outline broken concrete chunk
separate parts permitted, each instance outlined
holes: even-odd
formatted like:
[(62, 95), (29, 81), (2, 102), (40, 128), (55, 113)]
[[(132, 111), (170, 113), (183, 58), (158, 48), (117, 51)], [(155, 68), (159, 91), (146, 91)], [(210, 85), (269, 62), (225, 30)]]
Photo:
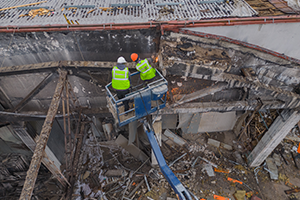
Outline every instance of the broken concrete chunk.
[(237, 163), (242, 164), (244, 163), (244, 161), (241, 155), (238, 151), (235, 151), (233, 154)]
[(105, 174), (106, 177), (120, 177), (127, 176), (128, 173), (126, 173), (128, 172), (122, 169), (115, 169), (113, 170), (108, 170)]
[(166, 115), (162, 115), (162, 129), (176, 129), (177, 121), (177, 114), (170, 114)]
[(203, 167), (204, 171), (205, 169), (209, 177), (211, 177), (215, 176), (215, 174), (211, 164), (204, 164)]
[(169, 197), (168, 196), (166, 200), (177, 200), (177, 199)]
[(186, 133), (188, 129), (190, 122), (193, 116), (193, 114), (183, 113), (179, 113), (179, 123), (177, 127), (177, 129), (181, 128), (184, 133)]
[(270, 178), (274, 180), (278, 180), (278, 171), (277, 167), (273, 158), (269, 157), (266, 160), (267, 165), (268, 169), (267, 172), (268, 170), (270, 174)]
[(164, 142), (170, 146), (174, 147), (172, 146), (176, 145), (176, 143), (167, 137), (163, 134), (161, 136), (163, 137), (161, 138), (163, 142)]
[(89, 176), (91, 172), (90, 171), (86, 171), (83, 176), (83, 180), (84, 180), (89, 177)]
[(175, 143), (181, 146), (185, 145), (186, 143), (186, 141), (179, 136), (175, 134), (171, 131), (168, 129), (166, 129), (164, 133), (164, 135)]
[(135, 157), (139, 159), (144, 162), (145, 161), (148, 159), (148, 156), (137, 147), (134, 145), (133, 144), (129, 145), (128, 146), (128, 141), (124, 136), (120, 134), (116, 140), (115, 139), (115, 143), (122, 147)]
[(230, 151), (234, 149), (233, 148), (232, 146), (221, 142), (213, 139), (209, 138), (207, 144), (214, 146), (217, 148), (218, 148), (220, 147)]
[(232, 151), (233, 150), (232, 146), (221, 142), (220, 145), (221, 147), (229, 151)]
[(207, 144), (209, 145), (216, 146), (214, 147), (219, 148), (220, 146), (221, 141), (220, 143), (219, 141), (209, 138)]
[(273, 156), (273, 160), (274, 158), (275, 163), (277, 166), (281, 166), (281, 162), (280, 157), (278, 154), (274, 153)]
[(108, 139), (106, 140), (111, 140), (112, 136), (113, 129), (113, 125), (110, 123), (106, 123), (108, 124), (104, 124), (102, 125), (106, 138)]

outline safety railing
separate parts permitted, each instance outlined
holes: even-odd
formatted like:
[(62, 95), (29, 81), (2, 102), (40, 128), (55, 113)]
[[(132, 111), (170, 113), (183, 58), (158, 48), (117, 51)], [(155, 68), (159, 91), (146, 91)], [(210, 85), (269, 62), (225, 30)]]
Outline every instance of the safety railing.
[[(158, 70), (156, 70), (156, 78), (152, 81), (146, 84), (145, 83), (134, 85), (132, 85), (130, 89), (132, 91), (126, 95), (125, 98), (117, 99), (116, 94), (111, 86), (111, 82), (105, 86), (107, 93), (107, 105), (115, 120), (119, 123), (119, 127), (127, 124), (159, 110), (165, 107), (166, 101), (166, 94), (168, 89), (167, 85), (168, 83), (166, 80)], [(129, 110), (125, 111), (124, 101), (129, 102)], [(131, 78), (139, 74), (139, 72), (136, 72), (130, 75)]]

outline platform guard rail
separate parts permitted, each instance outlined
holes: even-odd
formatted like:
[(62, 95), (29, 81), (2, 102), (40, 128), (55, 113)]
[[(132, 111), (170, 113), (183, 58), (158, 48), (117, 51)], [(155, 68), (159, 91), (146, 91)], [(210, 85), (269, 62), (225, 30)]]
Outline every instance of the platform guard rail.
[[(111, 82), (105, 86), (107, 94), (107, 101), (109, 110), (117, 121), (120, 127), (125, 125), (136, 120), (140, 119), (145, 116), (155, 112), (165, 107), (166, 103), (166, 94), (168, 90), (168, 82), (161, 74), (157, 69), (156, 72), (156, 80), (149, 83), (142, 88), (141, 85), (131, 86), (131, 92), (125, 96), (125, 98), (120, 99), (116, 99), (116, 93), (114, 96), (112, 91)], [(131, 107), (128, 111), (124, 111), (124, 101), (129, 101)], [(132, 74), (129, 76), (131, 77), (139, 75), (139, 72), (136, 72)]]

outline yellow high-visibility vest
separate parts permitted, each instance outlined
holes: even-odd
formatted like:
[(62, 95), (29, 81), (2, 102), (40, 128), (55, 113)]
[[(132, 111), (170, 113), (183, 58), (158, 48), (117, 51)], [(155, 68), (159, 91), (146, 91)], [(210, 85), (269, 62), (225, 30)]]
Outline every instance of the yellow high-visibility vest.
[(130, 86), (129, 75), (129, 71), (127, 67), (123, 70), (120, 70), (118, 67), (114, 66), (112, 70), (112, 87), (117, 90), (125, 90), (129, 88)]
[(156, 74), (156, 70), (153, 68), (152, 68), (147, 59), (143, 59), (145, 60), (141, 60), (136, 66), (136, 69), (140, 72), (140, 76), (141, 80), (148, 80), (154, 78)]

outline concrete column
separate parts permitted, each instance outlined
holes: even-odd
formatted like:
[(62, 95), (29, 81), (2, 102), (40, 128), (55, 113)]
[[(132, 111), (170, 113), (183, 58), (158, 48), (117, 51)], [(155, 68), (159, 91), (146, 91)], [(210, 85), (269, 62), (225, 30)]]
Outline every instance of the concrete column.
[[(162, 139), (162, 123), (161, 116), (158, 116), (159, 120), (158, 118), (153, 125), (154, 132), (156, 136), (158, 144), (159, 144), (160, 147), (162, 144), (161, 137)], [(153, 149), (151, 152), (151, 159), (152, 165), (158, 165), (158, 163), (154, 154)]]
[(300, 113), (296, 111), (292, 110), (284, 110), (281, 114), (281, 116), (278, 116), (269, 129), (265, 134), (251, 153), (248, 157), (248, 162), (251, 168), (252, 167), (260, 166), (269, 155), (278, 145), (286, 136), (293, 127), (299, 122), (300, 118)]
[(138, 121), (136, 120), (130, 123), (129, 124), (129, 128), (128, 126), (129, 130), (129, 136), (128, 145), (132, 144), (136, 139), (137, 135), (136, 137), (137, 133), (138, 123)]

